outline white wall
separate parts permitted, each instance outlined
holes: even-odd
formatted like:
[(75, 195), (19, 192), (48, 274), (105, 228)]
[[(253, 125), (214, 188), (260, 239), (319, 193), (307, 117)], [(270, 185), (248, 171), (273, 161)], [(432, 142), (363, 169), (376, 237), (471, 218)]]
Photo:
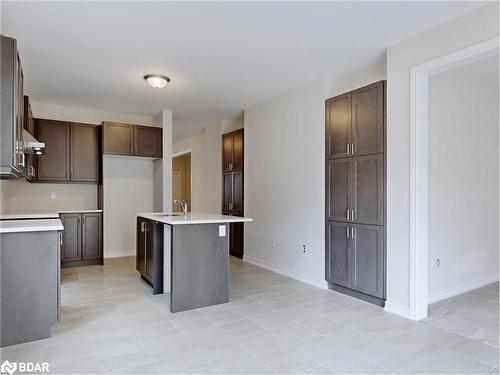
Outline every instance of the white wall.
[(110, 257), (134, 255), (136, 246), (135, 241), (136, 229), (136, 212), (153, 212), (153, 160), (140, 158), (113, 156), (103, 156), (103, 163), (104, 229), (104, 258)]
[[(97, 206), (97, 190), (96, 185), (88, 184), (60, 184), (38, 183), (30, 183), (23, 179), (18, 180), (1, 180), (2, 198), (1, 212), (13, 212), (26, 211), (30, 212), (43, 211), (51, 211), (81, 209), (95, 209)], [(55, 193), (54, 199), (51, 198), (52, 193)]]
[[(434, 302), (466, 291), (472, 287), (498, 280), (499, 242), (498, 180), (499, 176), (499, 141), (499, 96), (498, 73), (483, 78), (484, 73), (498, 68), (498, 56), (433, 76), (429, 80), (429, 269), (429, 301)], [(435, 263), (440, 258), (440, 267)]]
[[(261, 104), (245, 110), (245, 216), (253, 218), (253, 222), (245, 225), (245, 259), (291, 274), (295, 277), (324, 287), (324, 204), (324, 80), (318, 80), (269, 100)], [(302, 244), (306, 245), (306, 253), (302, 252)], [(275, 247), (271, 246), (275, 240)]]
[[(325, 274), (325, 218), (325, 170), (324, 155), (325, 99), (386, 78), (386, 64), (381, 64), (368, 67), (361, 71), (341, 76), (327, 76), (287, 92), (246, 110), (244, 114), (245, 139), (245, 216), (254, 218), (254, 222), (245, 225), (245, 259), (318, 286), (326, 287)], [(302, 252), (302, 245), (306, 245), (306, 253)]]
[(412, 66), (494, 37), (498, 35), (498, 2), (483, 7), (424, 32), (387, 49), (387, 176), (387, 296), (386, 309), (400, 315), (409, 316), (409, 208), (408, 204), (409, 184), (409, 148), (410, 92), (409, 71)]

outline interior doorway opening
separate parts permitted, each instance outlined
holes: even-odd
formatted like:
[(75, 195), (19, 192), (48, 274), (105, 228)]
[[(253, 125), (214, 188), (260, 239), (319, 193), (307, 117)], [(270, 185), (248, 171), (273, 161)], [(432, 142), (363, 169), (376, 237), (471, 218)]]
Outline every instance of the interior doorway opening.
[[(498, 55), (498, 37), (485, 41), (412, 67), (410, 73), (410, 214), (410, 317), (416, 320), (427, 318), (429, 301), (429, 266), (437, 259), (431, 259), (429, 252), (429, 230), (430, 226), (429, 185), (429, 83), (430, 77), (476, 62), (493, 57)], [(462, 150), (461, 152), (472, 156), (477, 152), (482, 152), (480, 145), (472, 150)], [(490, 160), (487, 165), (497, 169), (494, 173), (498, 176), (498, 144), (495, 164)], [(495, 206), (498, 217), (498, 180), (497, 183), (497, 197), (491, 205)], [(457, 188), (462, 184), (480, 183), (482, 181), (465, 180), (455, 187)], [(470, 130), (474, 128), (475, 120), (469, 126)], [(456, 134), (450, 134), (448, 138), (453, 138)], [(498, 245), (498, 225), (496, 240)], [(447, 147), (442, 143), (440, 147)], [(496, 142), (498, 142), (498, 130)]]
[[(192, 209), (191, 204), (191, 151), (173, 156), (172, 161), (172, 197), (173, 201), (178, 200), (184, 201), (187, 203), (189, 213)], [(173, 204), (171, 209), (175, 212), (182, 212), (181, 204)]]

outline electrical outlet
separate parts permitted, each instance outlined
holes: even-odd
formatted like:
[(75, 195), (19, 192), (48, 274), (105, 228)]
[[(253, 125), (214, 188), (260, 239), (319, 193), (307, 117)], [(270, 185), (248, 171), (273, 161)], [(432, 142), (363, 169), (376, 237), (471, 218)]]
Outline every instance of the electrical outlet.
[(271, 241), (271, 248), (276, 248), (276, 240), (274, 239), (272, 240)]
[(302, 252), (305, 253), (306, 253), (306, 246), (304, 243), (302, 246)]
[(51, 192), (50, 197), (51, 200), (56, 200), (57, 198), (57, 193), (55, 192)]

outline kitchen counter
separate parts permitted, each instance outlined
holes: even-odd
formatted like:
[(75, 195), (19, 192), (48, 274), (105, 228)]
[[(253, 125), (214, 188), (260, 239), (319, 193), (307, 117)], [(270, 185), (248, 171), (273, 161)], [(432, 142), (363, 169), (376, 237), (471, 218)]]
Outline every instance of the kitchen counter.
[(8, 220), (31, 219), (42, 219), (59, 218), (59, 214), (64, 213), (84, 213), (103, 212), (99, 209), (82, 209), (80, 210), (70, 210), (48, 211), (50, 210), (44, 211), (22, 211), (2, 213), (0, 215), (0, 220)]
[(188, 213), (188, 215), (184, 215), (181, 213), (138, 213), (137, 216), (156, 221), (164, 224), (173, 225), (203, 224), (229, 223), (244, 222), (249, 222), (254, 221), (250, 218), (217, 214), (203, 213)]
[(0, 221), (0, 233), (11, 233), (30, 232), (53, 231), (59, 231), (64, 229), (61, 221), (58, 217), (57, 219), (38, 219), (30, 220), (32, 219), (20, 220), (4, 220)]

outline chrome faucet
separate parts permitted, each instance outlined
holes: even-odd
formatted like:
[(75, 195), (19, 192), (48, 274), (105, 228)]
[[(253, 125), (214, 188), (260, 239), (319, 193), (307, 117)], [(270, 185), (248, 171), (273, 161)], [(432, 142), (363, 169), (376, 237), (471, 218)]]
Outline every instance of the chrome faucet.
[(182, 209), (184, 215), (187, 216), (188, 214), (188, 205), (186, 201), (184, 200), (180, 200), (176, 199), (175, 201), (174, 199), (174, 206), (177, 203), (179, 203)]

